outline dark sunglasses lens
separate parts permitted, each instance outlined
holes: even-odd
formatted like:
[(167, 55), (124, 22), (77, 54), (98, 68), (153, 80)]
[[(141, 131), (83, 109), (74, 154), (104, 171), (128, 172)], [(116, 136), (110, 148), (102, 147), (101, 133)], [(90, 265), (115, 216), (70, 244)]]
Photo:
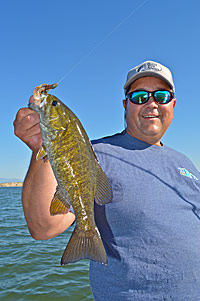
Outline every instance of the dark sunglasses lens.
[(148, 96), (148, 92), (142, 91), (135, 91), (135, 93), (134, 91), (130, 97), (130, 99), (133, 103), (138, 104), (142, 104), (147, 102), (149, 97)]
[(172, 99), (171, 95), (169, 91), (156, 91), (154, 94), (155, 99), (158, 103), (163, 104), (165, 104), (171, 101)]

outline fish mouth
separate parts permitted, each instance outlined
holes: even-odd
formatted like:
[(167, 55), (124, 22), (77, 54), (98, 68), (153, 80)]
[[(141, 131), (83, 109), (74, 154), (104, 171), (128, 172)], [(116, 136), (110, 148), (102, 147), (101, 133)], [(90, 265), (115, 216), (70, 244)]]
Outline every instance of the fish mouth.
[(35, 111), (39, 113), (42, 108), (45, 104), (46, 102), (47, 96), (48, 95), (44, 96), (39, 99), (34, 99), (34, 101), (28, 104), (28, 108), (30, 108), (30, 109)]
[(33, 102), (28, 104), (28, 108), (29, 108), (34, 111), (38, 112), (39, 110), (38, 109), (38, 105), (37, 105)]
[(41, 108), (45, 105), (49, 89), (55, 89), (58, 85), (58, 83), (53, 83), (55, 84), (46, 85), (48, 84), (43, 84), (39, 86), (37, 86), (34, 90), (34, 96), (33, 94), (34, 99), (33, 102), (29, 102), (28, 107), (33, 110), (37, 112), (39, 112)]

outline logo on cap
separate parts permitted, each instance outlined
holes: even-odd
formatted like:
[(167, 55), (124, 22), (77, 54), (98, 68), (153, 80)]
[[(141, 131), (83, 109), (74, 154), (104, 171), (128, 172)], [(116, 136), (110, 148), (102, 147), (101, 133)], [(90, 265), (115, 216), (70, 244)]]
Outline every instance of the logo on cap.
[(146, 63), (141, 66), (137, 69), (137, 72), (148, 71), (161, 71), (162, 69), (161, 67), (154, 63), (147, 62), (149, 63)]

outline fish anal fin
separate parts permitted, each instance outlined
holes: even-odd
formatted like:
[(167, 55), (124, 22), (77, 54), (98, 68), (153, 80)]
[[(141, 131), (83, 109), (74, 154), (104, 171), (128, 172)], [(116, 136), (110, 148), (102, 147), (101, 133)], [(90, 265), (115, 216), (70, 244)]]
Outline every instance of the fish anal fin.
[(107, 264), (107, 258), (105, 250), (98, 230), (96, 227), (93, 230), (83, 231), (75, 227), (75, 228), (70, 239), (68, 244), (62, 256), (61, 263), (61, 265), (64, 265), (75, 262), (82, 259), (88, 259), (100, 262), (104, 264)]
[(46, 149), (45, 151), (45, 147), (46, 146), (42, 145), (37, 153), (36, 157), (36, 161), (37, 160), (43, 159), (43, 161), (46, 161), (48, 157), (47, 156)]
[(95, 198), (95, 202), (99, 205), (103, 205), (111, 202), (112, 200), (112, 188), (110, 183), (106, 175), (101, 168), (101, 167), (97, 161), (96, 166), (97, 164), (97, 178), (96, 187)]
[(50, 208), (50, 214), (53, 215), (60, 214), (64, 214), (68, 212), (70, 207), (70, 203), (66, 199), (60, 191), (58, 186), (57, 185), (56, 191), (52, 200)]

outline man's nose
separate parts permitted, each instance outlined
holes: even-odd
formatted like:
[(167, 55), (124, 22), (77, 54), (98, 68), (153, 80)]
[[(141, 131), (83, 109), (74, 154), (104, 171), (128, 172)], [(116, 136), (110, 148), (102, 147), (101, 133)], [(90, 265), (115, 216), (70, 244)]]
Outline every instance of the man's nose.
[(158, 103), (156, 102), (153, 96), (154, 95), (151, 95), (148, 100), (146, 104), (147, 106), (151, 106), (158, 107)]

